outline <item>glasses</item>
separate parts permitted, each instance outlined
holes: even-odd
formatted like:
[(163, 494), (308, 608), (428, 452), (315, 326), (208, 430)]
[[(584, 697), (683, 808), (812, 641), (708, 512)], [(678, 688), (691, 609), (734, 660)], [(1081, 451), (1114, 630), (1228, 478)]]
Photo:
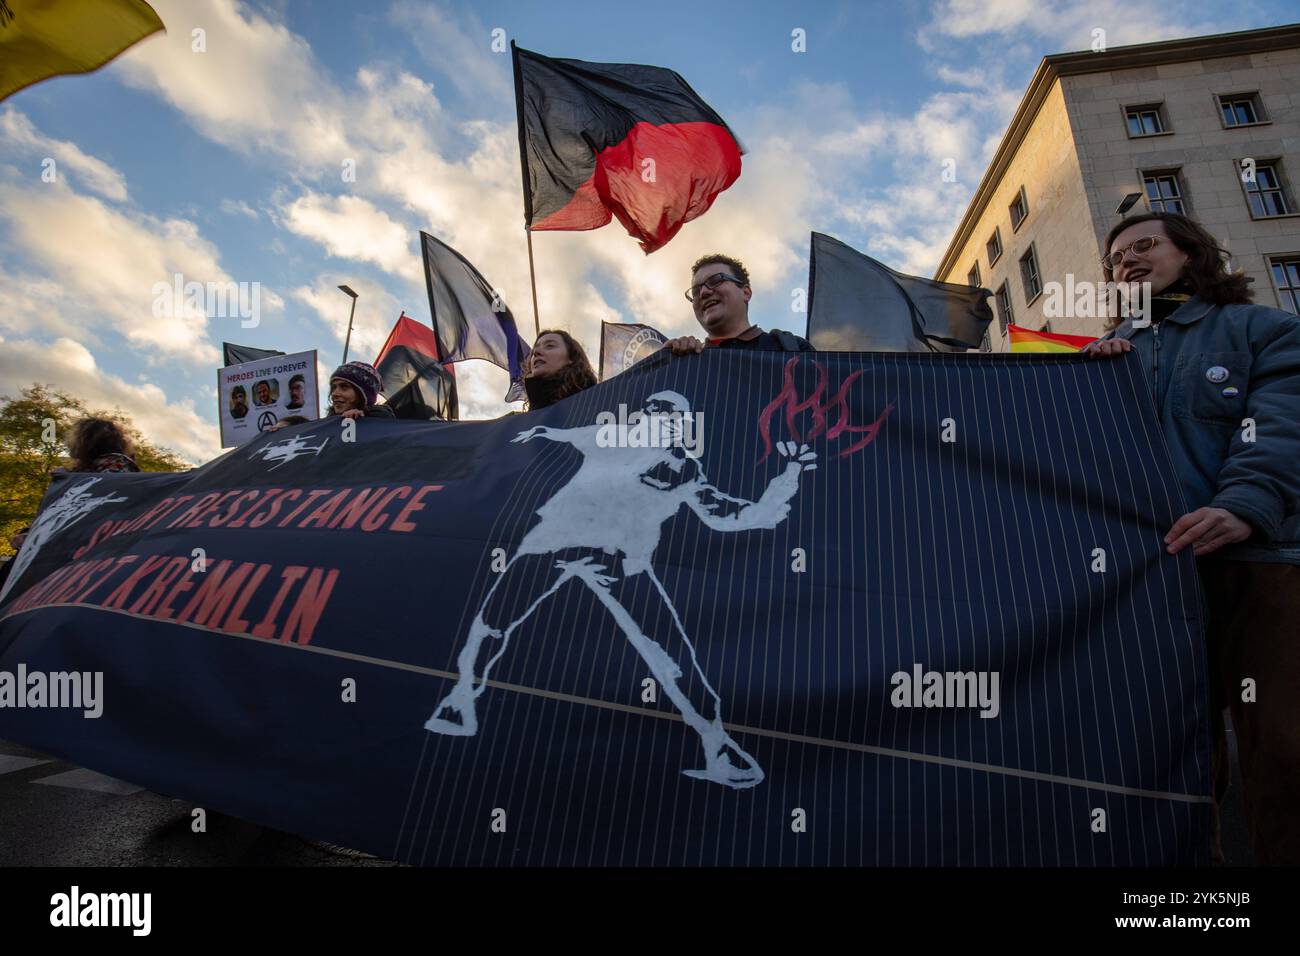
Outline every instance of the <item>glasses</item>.
[(1140, 238), (1129, 245), (1107, 256), (1103, 257), (1101, 261), (1103, 266), (1112, 270), (1118, 266), (1130, 250), (1136, 254), (1142, 255), (1150, 251), (1154, 246), (1165, 238), (1158, 235), (1148, 235)]
[(723, 282), (728, 281), (734, 282), (739, 286), (744, 286), (742, 280), (725, 273), (716, 273), (700, 283), (693, 286), (684, 293), (687, 300), (694, 303), (705, 288), (712, 290), (718, 288)]

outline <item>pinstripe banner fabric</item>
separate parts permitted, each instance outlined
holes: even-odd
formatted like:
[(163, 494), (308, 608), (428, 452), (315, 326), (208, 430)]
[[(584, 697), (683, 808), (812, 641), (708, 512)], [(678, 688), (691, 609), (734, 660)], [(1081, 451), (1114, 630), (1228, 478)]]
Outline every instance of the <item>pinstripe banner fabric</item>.
[(1184, 509), (1135, 361), (1039, 356), (707, 352), (678, 360), (659, 355), (554, 407), (484, 423), (320, 422), (273, 434), (186, 475), (71, 476), (52, 487), (0, 605), (0, 673), (103, 672), (102, 716), (35, 704), (0, 707), (0, 734), (107, 774), (265, 824), (422, 865), (1160, 865), (1205, 862), (1210, 810), (1205, 669), (1193, 557), (1165, 555), (1160, 539)]

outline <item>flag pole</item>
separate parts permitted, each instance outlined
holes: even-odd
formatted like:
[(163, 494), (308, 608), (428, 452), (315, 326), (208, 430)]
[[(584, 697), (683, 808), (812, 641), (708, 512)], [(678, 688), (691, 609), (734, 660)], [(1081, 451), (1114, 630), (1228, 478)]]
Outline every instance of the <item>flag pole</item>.
[(534, 322), (534, 338), (535, 342), (540, 333), (539, 326), (537, 294), (533, 250), (531, 235), (532, 230), (525, 226), (527, 242)]
[(540, 329), (536, 285), (534, 257), (531, 235), (532, 211), (532, 200), (527, 161), (522, 72), (517, 45), (513, 39), (510, 43), (516, 100), (519, 146), (524, 205), (525, 230), (526, 234), (533, 308), (535, 341)]

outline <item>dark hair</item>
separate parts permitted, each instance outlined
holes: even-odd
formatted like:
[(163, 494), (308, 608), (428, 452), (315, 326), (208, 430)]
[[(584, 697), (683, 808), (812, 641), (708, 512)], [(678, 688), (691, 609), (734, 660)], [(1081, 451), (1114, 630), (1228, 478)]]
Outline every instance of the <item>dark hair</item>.
[(556, 329), (547, 329), (539, 332), (534, 341), (534, 348), (543, 336), (550, 334), (558, 336), (564, 341), (568, 356), (568, 362), (556, 375), (560, 380), (556, 401), (591, 387), (597, 384), (597, 377), (583, 348), (567, 331)]
[(289, 383), (290, 388), (295, 382), (302, 382), (305, 386), (305, 377), (301, 374), (295, 374), (290, 378)]
[(743, 285), (750, 285), (749, 273), (739, 260), (729, 256), (715, 253), (706, 255), (698, 259), (691, 267), (692, 277), (702, 266), (714, 263), (725, 265), (732, 270), (736, 278), (740, 279)]
[[(1164, 212), (1151, 212), (1123, 219), (1110, 229), (1103, 244), (1103, 255), (1108, 254), (1115, 238), (1129, 227), (1145, 222), (1159, 221), (1176, 247), (1189, 257), (1183, 267), (1181, 277), (1199, 298), (1218, 306), (1236, 303), (1251, 303), (1253, 296), (1245, 271), (1228, 272), (1226, 262), (1228, 254), (1208, 231), (1196, 221), (1179, 214)], [(1113, 282), (1113, 270), (1107, 263), (1103, 268), (1106, 281)], [(1117, 326), (1120, 320), (1112, 316), (1107, 325), (1108, 330)]]
[(232, 389), (231, 394), (232, 399), (237, 395), (242, 395), (246, 396), (246, 391), (245, 387), (241, 385), (237, 385)]
[(279, 424), (290, 426), (307, 423), (309, 419), (301, 415), (290, 415), (279, 419)]
[(114, 453), (134, 458), (135, 450), (131, 439), (115, 420), (100, 418), (86, 418), (78, 421), (73, 425), (68, 435), (67, 444), (71, 459), (70, 471), (93, 471), (95, 461), (105, 455)]

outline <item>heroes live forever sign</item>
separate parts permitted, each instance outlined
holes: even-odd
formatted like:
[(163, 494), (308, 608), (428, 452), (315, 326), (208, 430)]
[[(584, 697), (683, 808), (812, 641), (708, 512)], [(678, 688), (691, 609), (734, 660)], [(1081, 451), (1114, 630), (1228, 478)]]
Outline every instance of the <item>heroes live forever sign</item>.
[(316, 351), (312, 350), (288, 355), (278, 355), (220, 369), (218, 373), (218, 408), (222, 448), (241, 445), (255, 438), (286, 416), (295, 415), (310, 419), (318, 419), (320, 406), (317, 378)]
[[(1166, 554), (1160, 537), (1181, 513), (1181, 499), (1133, 357), (1094, 363), (1070, 356), (708, 352), (674, 359), (661, 352), (609, 381), (543, 410), (486, 422), (319, 421), (258, 438), (208, 465), (183, 474), (66, 475), (52, 486), (0, 599), (0, 673), (103, 672), (96, 720), (67, 707), (0, 706), (0, 735), (161, 793), (284, 830), (419, 864), (582, 865), (1159, 865), (1205, 862), (1210, 810), (1205, 674), (1193, 556)], [(602, 424), (624, 407), (646, 414), (636, 432)], [(681, 423), (689, 418), (709, 439), (685, 448)]]

